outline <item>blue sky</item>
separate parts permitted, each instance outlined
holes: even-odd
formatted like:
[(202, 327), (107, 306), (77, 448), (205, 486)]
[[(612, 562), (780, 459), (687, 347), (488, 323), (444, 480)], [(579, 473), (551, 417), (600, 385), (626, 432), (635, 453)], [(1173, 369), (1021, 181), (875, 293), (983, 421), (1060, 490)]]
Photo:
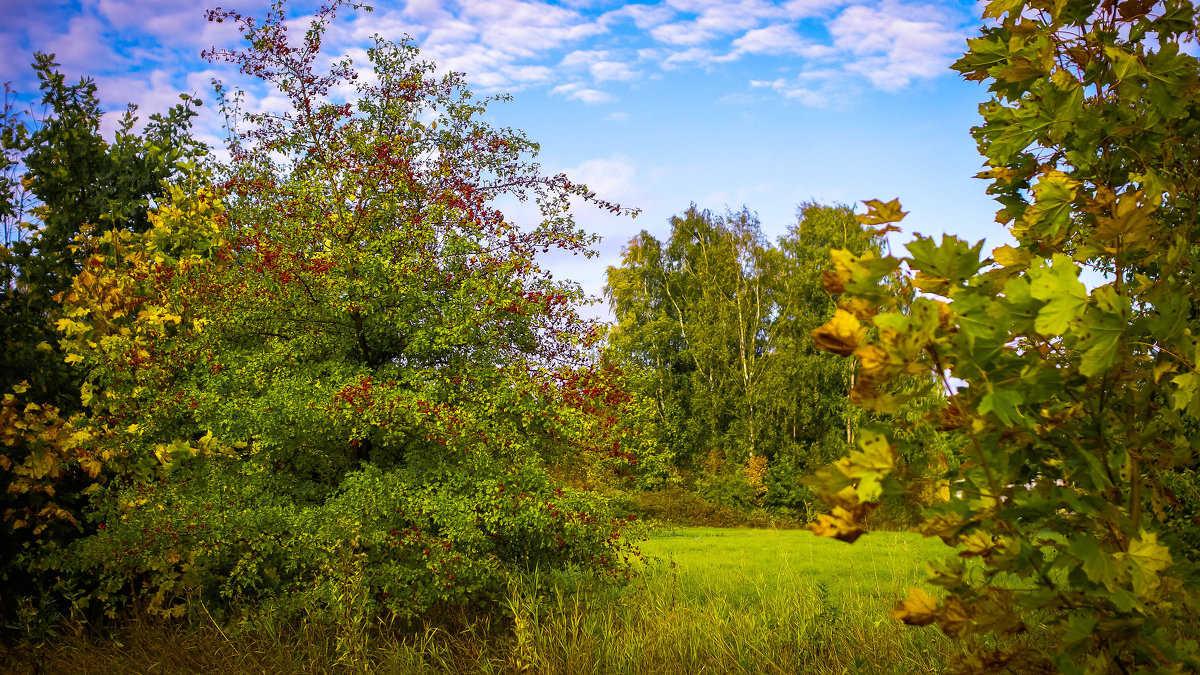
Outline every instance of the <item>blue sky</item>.
[[(983, 86), (963, 81), (949, 67), (981, 25), (975, 2), (867, 0), (662, 0), (632, 3), (597, 0), (465, 0), (376, 2), (373, 14), (345, 12), (331, 28), (324, 47), (330, 55), (349, 53), (362, 63), (372, 34), (394, 39), (409, 35), (441, 68), (463, 71), (476, 93), (512, 92), (516, 100), (491, 108), (496, 123), (521, 129), (543, 146), (539, 160), (547, 172), (565, 171), (607, 199), (643, 209), (638, 219), (618, 218), (597, 210), (579, 209), (576, 221), (604, 237), (598, 259), (551, 263), (596, 295), (601, 292), (606, 266), (619, 263), (621, 246), (641, 228), (664, 237), (668, 218), (693, 204), (718, 211), (747, 207), (757, 212), (769, 237), (785, 232), (800, 202), (855, 204), (867, 198), (899, 198), (910, 213), (893, 245), (906, 241), (909, 232), (950, 233), (998, 247), (1007, 235), (993, 219), (997, 206), (984, 192), (985, 182), (972, 178), (982, 163), (969, 132), (987, 95)], [(201, 61), (199, 51), (212, 46), (236, 46), (237, 34), (230, 25), (206, 24), (202, 12), (217, 0), (87, 0), (76, 2), (3, 0), (7, 19), (0, 27), (0, 76), (28, 101), (37, 96), (29, 65), (35, 50), (54, 52), (68, 75), (95, 77), (103, 103), (115, 111), (136, 102), (143, 116), (168, 107), (184, 91), (212, 101), (210, 81), (214, 76), (235, 87), (242, 83), (233, 67)], [(218, 144), (219, 124), (210, 105), (199, 125), (199, 135)], [(260, 15), (267, 2), (224, 0), (224, 7)], [(302, 21), (315, 2), (289, 2), (288, 13)], [(250, 88), (249, 106), (271, 106), (267, 92)]]

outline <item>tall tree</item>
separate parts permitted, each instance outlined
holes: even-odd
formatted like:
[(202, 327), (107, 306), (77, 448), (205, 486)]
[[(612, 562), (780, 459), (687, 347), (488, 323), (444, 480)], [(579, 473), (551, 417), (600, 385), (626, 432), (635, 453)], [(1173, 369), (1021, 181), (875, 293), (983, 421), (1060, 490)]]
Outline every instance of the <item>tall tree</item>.
[[(68, 367), (55, 325), (63, 317), (58, 299), (81, 270), (86, 254), (78, 248), (76, 238), (86, 231), (143, 232), (149, 227), (148, 212), (167, 194), (169, 181), (182, 181), (194, 172), (205, 149), (190, 136), (191, 120), (200, 101), (187, 96), (164, 115), (154, 114), (140, 131), (134, 107), (127, 108), (110, 142), (100, 132), (102, 113), (94, 82), (88, 78), (69, 85), (51, 55), (38, 53), (33, 66), (41, 88), (43, 113), (16, 110), (12, 91), (8, 91), (0, 124), (0, 217), (5, 231), (0, 256), (0, 381), (0, 482), (7, 486), (0, 498), (0, 575), (7, 589), (0, 597), (4, 614), (11, 615), (19, 601), (40, 595), (38, 602), (48, 601), (60, 571), (40, 558), (48, 551), (58, 551), (85, 531), (89, 489), (95, 487), (99, 466), (90, 459), (90, 435), (70, 413), (81, 410), (81, 385), (86, 374)], [(56, 619), (43, 603), (41, 619), (50, 628)]]
[[(577, 564), (619, 573), (629, 545), (598, 503), (555, 482), (552, 467), (581, 460), (619, 471), (629, 458), (616, 422), (627, 399), (614, 371), (590, 358), (602, 331), (576, 312), (582, 290), (539, 267), (537, 254), (552, 247), (587, 255), (594, 238), (576, 227), (567, 208), (575, 197), (620, 212), (565, 176), (544, 176), (530, 159), (538, 147), (518, 132), (490, 127), (483, 117), (490, 99), (475, 99), (457, 73), (438, 78), (413, 46), (377, 40), (369, 52), (373, 76), (358, 78), (347, 60), (317, 73), (321, 38), (339, 3), (320, 11), (301, 40), (290, 40), (281, 3), (262, 20), (229, 11), (211, 11), (209, 19), (239, 23), (249, 48), (209, 53), (274, 86), (291, 104), (287, 112), (237, 115), (235, 94), (224, 99), (236, 125), (227, 166), (214, 189), (173, 196), (144, 236), (100, 234), (67, 299), (73, 308), (62, 326), (92, 378), (92, 411), (114, 433), (105, 447), (122, 478), (102, 501), (105, 530), (78, 548), (82, 565), (106, 564), (108, 594), (137, 583), (152, 592), (154, 608), (174, 612), (173, 599), (187, 592), (237, 594), (297, 611), (329, 611), (339, 590), (353, 583), (371, 610), (408, 615), (441, 603), (487, 599), (509, 573), (529, 564), (550, 567)], [(536, 201), (541, 220), (518, 227), (493, 202), (505, 196)], [(147, 542), (138, 533), (158, 521), (181, 536)], [(333, 98), (341, 86), (354, 86), (358, 98), (344, 103)], [(136, 553), (112, 545), (137, 537)]]
[(609, 268), (607, 293), (618, 321), (610, 339), (616, 359), (637, 365), (643, 374), (636, 388), (658, 409), (657, 441), (674, 447), (683, 466), (696, 469), (707, 452), (715, 450), (737, 468), (754, 456), (769, 460), (768, 501), (783, 506), (795, 506), (805, 492), (796, 479), (844, 451), (846, 431), (856, 423), (846, 401), (851, 372), (843, 365), (818, 357), (810, 332), (833, 314), (834, 301), (821, 285), (820, 270), (831, 246), (846, 246), (861, 252), (869, 247), (868, 239), (849, 209), (805, 204), (798, 211), (798, 223), (774, 246), (765, 239), (756, 218), (746, 210), (721, 216), (693, 208), (671, 221), (671, 235), (665, 245), (644, 231), (627, 245), (622, 266)]

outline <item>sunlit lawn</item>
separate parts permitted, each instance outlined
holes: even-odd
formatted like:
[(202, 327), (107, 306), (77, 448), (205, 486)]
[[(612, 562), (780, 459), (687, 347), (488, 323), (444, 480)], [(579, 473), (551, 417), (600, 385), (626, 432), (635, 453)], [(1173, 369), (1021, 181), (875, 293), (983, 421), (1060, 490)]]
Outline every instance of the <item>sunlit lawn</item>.
[(137, 620), (106, 636), (64, 637), (41, 652), (46, 672), (189, 672), (600, 673), (925, 673), (942, 671), (956, 646), (935, 629), (904, 627), (889, 617), (889, 611), (910, 585), (924, 583), (924, 563), (948, 550), (938, 541), (907, 533), (871, 533), (852, 545), (814, 537), (807, 531), (695, 528), (657, 530), (642, 546), (646, 559), (641, 576), (617, 590), (571, 575), (513, 582), (501, 613), (413, 627), (278, 625), (257, 619), (218, 628), (202, 619), (173, 625)]

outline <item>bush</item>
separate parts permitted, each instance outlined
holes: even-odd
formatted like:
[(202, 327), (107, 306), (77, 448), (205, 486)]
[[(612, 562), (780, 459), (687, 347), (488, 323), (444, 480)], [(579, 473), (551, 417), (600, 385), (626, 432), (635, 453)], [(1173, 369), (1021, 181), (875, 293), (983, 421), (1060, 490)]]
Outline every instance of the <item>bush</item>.
[(789, 528), (802, 527), (801, 521), (789, 515), (774, 513), (761, 508), (744, 510), (706, 500), (703, 496), (678, 486), (672, 486), (661, 490), (630, 493), (630, 513), (652, 522), (684, 526)]
[(696, 492), (709, 502), (741, 510), (745, 510), (755, 507), (758, 501), (755, 489), (742, 471), (736, 471), (732, 473), (713, 474), (706, 474), (696, 481)]
[(630, 546), (613, 531), (593, 527), (605, 515), (592, 496), (552, 486), (543, 472), (514, 468), (503, 483), (481, 483), (449, 469), (419, 476), (401, 469), (386, 471), (370, 465), (347, 476), (340, 489), (321, 502), (304, 498), (307, 488), (291, 478), (264, 471), (247, 471), (244, 464), (217, 458), (193, 463), (157, 483), (128, 485), (115, 491), (112, 510), (102, 516), (99, 533), (75, 546), (68, 557), (68, 570), (99, 579), (95, 595), (112, 613), (127, 600), (143, 600), (150, 611), (177, 617), (185, 612), (188, 598), (199, 597), (211, 605), (246, 601), (276, 610), (283, 617), (304, 615), (333, 621), (344, 613), (349, 598), (355, 598), (355, 612), (412, 617), (438, 607), (495, 599), (511, 574), (539, 566), (551, 569), (580, 564), (617, 571)]

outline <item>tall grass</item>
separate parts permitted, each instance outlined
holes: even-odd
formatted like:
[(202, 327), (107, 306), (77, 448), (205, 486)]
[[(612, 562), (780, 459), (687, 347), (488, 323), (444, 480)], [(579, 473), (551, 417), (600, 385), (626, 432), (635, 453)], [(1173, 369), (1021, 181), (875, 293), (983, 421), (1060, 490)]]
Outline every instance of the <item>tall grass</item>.
[(39, 664), (46, 672), (164, 673), (168, 672), (595, 673), (924, 673), (941, 671), (955, 646), (934, 629), (909, 629), (891, 620), (887, 613), (910, 584), (922, 583), (924, 561), (945, 551), (940, 544), (902, 533), (874, 533), (852, 546), (816, 538), (804, 531), (734, 530), (687, 528), (659, 533), (643, 544), (648, 557), (640, 577), (623, 587), (613, 587), (579, 572), (548, 576), (535, 571), (511, 582), (502, 611), (488, 615), (452, 612), (415, 626), (373, 624), (355, 616), (331, 626), (311, 622), (283, 624), (262, 616), (218, 623), (200, 611), (184, 622), (169, 624), (134, 619), (101, 634), (78, 631), (38, 650), (27, 645), (0, 656), (18, 672), (33, 672)]

